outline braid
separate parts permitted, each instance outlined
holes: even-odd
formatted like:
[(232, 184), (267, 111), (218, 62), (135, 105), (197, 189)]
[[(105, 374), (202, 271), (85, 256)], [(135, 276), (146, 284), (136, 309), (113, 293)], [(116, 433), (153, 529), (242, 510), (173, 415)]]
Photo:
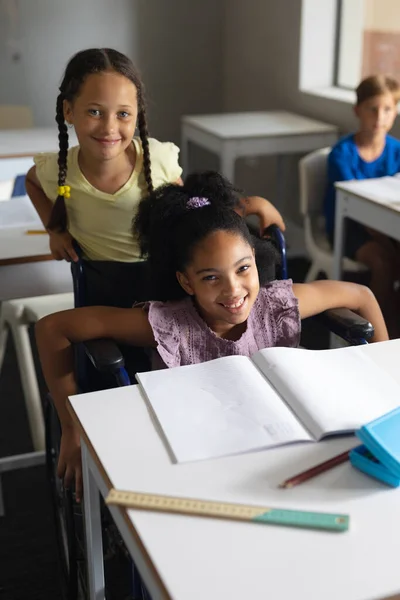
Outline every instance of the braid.
[(147, 190), (149, 194), (153, 192), (154, 188), (153, 187), (151, 169), (151, 163), (149, 147), (146, 113), (145, 107), (143, 101), (139, 97), (138, 125), (139, 133), (143, 150), (143, 164), (145, 180), (147, 185)]
[[(59, 169), (58, 174), (58, 186), (64, 186), (66, 181), (67, 169), (68, 139), (68, 130), (64, 120), (63, 105), (64, 96), (61, 92), (57, 97), (56, 112), (56, 121), (58, 125), (59, 133), (59, 142), (58, 165)], [(48, 229), (63, 232), (67, 229), (67, 214), (64, 197), (59, 194), (53, 207), (47, 227)]]

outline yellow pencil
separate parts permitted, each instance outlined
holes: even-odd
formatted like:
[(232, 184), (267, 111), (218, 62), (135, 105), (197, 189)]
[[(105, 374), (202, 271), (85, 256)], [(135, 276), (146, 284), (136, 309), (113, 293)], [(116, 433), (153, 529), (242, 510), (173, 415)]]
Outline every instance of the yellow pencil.
[(27, 230), (25, 233), (28, 235), (32, 235), (47, 234), (47, 231), (45, 230)]

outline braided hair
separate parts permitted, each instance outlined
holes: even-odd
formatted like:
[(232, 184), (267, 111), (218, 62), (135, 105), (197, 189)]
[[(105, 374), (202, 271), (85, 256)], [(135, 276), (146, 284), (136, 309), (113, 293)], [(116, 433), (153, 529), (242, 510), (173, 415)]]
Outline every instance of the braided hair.
[[(56, 120), (59, 132), (58, 175), (58, 186), (64, 186), (66, 182), (67, 170), (68, 140), (68, 131), (64, 117), (64, 101), (73, 102), (88, 75), (109, 71), (114, 71), (124, 76), (134, 84), (137, 90), (138, 112), (138, 127), (143, 153), (143, 167), (148, 194), (153, 192), (146, 112), (143, 84), (131, 60), (123, 54), (113, 49), (107, 48), (100, 49), (88, 49), (79, 52), (72, 57), (67, 66), (60, 86), (56, 104)], [(47, 227), (48, 229), (63, 232), (67, 227), (67, 214), (64, 196), (59, 194), (53, 207)]]
[[(270, 241), (262, 240), (251, 234), (245, 220), (237, 212), (241, 206), (239, 191), (220, 174), (212, 171), (190, 175), (186, 179), (184, 185), (168, 184), (160, 187), (147, 197), (141, 200), (138, 210), (133, 222), (134, 233), (138, 238), (142, 255), (148, 258), (150, 292), (153, 300), (168, 301), (180, 299), (186, 295), (176, 278), (176, 271), (184, 271), (190, 262), (197, 245), (215, 231), (227, 231), (240, 236), (255, 250), (256, 261), (261, 286), (275, 278), (275, 268), (279, 261), (278, 253)], [(191, 202), (200, 202), (198, 208), (188, 209)]]

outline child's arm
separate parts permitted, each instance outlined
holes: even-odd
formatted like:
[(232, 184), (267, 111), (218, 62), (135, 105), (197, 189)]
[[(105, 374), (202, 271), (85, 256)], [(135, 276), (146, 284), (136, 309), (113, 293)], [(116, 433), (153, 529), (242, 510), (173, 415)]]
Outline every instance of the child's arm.
[(62, 233), (48, 230), (46, 225), (49, 221), (53, 206), (52, 201), (46, 196), (38, 179), (36, 173), (36, 165), (27, 172), (25, 186), (28, 195), (50, 237), (50, 249), (53, 256), (56, 260), (78, 261), (78, 257), (73, 247), (73, 240), (68, 231)]
[(77, 386), (74, 373), (74, 358), (72, 344), (98, 338), (112, 338), (118, 341), (140, 346), (155, 346), (154, 336), (145, 311), (140, 308), (130, 309), (123, 309), (103, 307), (87, 307), (52, 314), (38, 321), (36, 325), (36, 340), (43, 372), (47, 385), (57, 410), (62, 430), (62, 439), (58, 469), (58, 476), (63, 477), (67, 487), (75, 478), (77, 500), (81, 499), (82, 489), (80, 451), (79, 436), (73, 426), (72, 420), (66, 408), (66, 401), (69, 396), (77, 393)]
[(27, 193), (39, 216), (45, 228), (49, 221), (53, 206), (53, 202), (46, 196), (38, 179), (36, 173), (36, 166), (33, 166), (28, 172), (26, 176), (25, 185)]
[(302, 319), (318, 314), (326, 310), (337, 308), (347, 308), (355, 312), (370, 322), (373, 326), (375, 331), (372, 342), (389, 340), (387, 329), (378, 302), (370, 289), (364, 286), (352, 283), (344, 282), (323, 280), (305, 284), (293, 284), (293, 291), (298, 300), (300, 315)]
[(241, 198), (241, 205), (243, 218), (253, 214), (259, 218), (260, 224), (260, 232), (263, 233), (266, 228), (273, 224), (277, 225), (281, 231), (285, 231), (285, 224), (281, 215), (271, 202), (261, 197), (255, 196)]

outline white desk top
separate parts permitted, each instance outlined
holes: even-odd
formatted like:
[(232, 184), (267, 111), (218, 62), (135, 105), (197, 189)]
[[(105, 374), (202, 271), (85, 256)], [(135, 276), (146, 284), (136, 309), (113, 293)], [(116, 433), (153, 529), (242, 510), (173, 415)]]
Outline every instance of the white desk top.
[(27, 227), (18, 227), (10, 228), (0, 229), (0, 261), (5, 260), (20, 259), (38, 256), (45, 256), (50, 255), (49, 242), (48, 234), (36, 235), (26, 235)]
[(49, 242), (48, 234), (27, 235), (27, 230), (44, 230), (43, 226), (28, 196), (13, 198), (7, 201), (0, 202), (0, 261), (28, 258), (36, 256), (41, 256), (50, 255)]
[(182, 123), (202, 130), (223, 139), (237, 139), (259, 137), (270, 137), (337, 132), (337, 126), (328, 124), (288, 112), (277, 111), (225, 113), (210, 115), (190, 115), (182, 117)]
[(335, 183), (336, 189), (353, 194), (375, 203), (383, 205), (392, 210), (400, 211), (400, 176), (389, 177), (385, 177), (361, 180), (355, 180)]
[[(351, 528), (347, 533), (337, 534), (170, 515), (128, 511), (129, 517), (163, 582), (174, 600), (222, 600), (264, 599), (289, 600), (300, 598), (310, 600), (370, 600), (397, 593), (400, 587), (398, 560), (400, 551), (400, 510), (400, 491), (389, 489), (352, 468), (348, 462), (292, 490), (277, 489), (278, 483), (291, 475), (357, 444), (355, 438), (347, 437), (317, 444), (301, 444), (233, 457), (194, 463), (172, 464), (161, 439), (155, 429), (138, 388), (132, 386), (72, 397), (70, 402), (88, 439), (113, 486), (120, 489), (293, 508), (348, 513), (351, 517)], [(400, 380), (398, 365), (400, 340), (364, 346), (366, 352), (384, 369)]]
[[(57, 151), (59, 146), (58, 137), (58, 129), (55, 127), (50, 127), (46, 128), (36, 128), (12, 130), (0, 130), (0, 157), (32, 156), (37, 153), (44, 152)], [(77, 141), (74, 130), (70, 129), (68, 131), (70, 142), (70, 146), (76, 145)]]

